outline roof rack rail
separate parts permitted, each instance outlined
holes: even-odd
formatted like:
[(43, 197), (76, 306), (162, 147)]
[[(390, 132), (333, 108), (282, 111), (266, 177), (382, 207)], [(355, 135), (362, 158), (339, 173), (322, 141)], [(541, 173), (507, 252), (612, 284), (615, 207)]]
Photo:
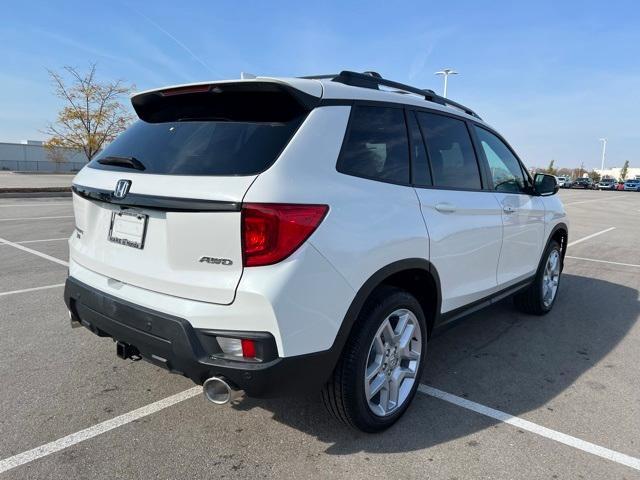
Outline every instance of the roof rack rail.
[(383, 78), (379, 73), (370, 71), (362, 73), (344, 70), (337, 74), (331, 74), (307, 76), (299, 78), (312, 79), (327, 79), (348, 85), (379, 90), (380, 85), (396, 89), (405, 92), (416, 94), (422, 96), (425, 100), (447, 106), (451, 106), (461, 110), (465, 113), (475, 117), (481, 119), (479, 115), (469, 108), (459, 103), (436, 94), (433, 90), (427, 89), (421, 89)]
[(336, 74), (335, 73), (331, 74), (322, 74), (303, 76), (298, 77), (296, 78), (305, 79), (319, 80), (324, 79), (332, 79), (338, 76), (340, 74)]

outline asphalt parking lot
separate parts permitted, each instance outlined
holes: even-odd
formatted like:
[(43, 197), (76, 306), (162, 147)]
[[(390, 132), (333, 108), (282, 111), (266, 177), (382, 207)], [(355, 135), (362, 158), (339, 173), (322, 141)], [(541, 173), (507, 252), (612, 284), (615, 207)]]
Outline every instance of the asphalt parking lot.
[(232, 406), (216, 407), (206, 401), (190, 381), (143, 362), (122, 361), (116, 357), (114, 344), (83, 329), (70, 329), (62, 294), (68, 254), (66, 240), (74, 225), (70, 198), (0, 199), (0, 438), (0, 478), (433, 478), (446, 479), (581, 478), (640, 478), (640, 195), (636, 192), (560, 191), (571, 221), (570, 242), (559, 297), (552, 314), (540, 318), (519, 314), (508, 300), (471, 316), (432, 339), (421, 390), (408, 413), (384, 434), (366, 435), (345, 429), (326, 413), (319, 397), (262, 400), (244, 399)]

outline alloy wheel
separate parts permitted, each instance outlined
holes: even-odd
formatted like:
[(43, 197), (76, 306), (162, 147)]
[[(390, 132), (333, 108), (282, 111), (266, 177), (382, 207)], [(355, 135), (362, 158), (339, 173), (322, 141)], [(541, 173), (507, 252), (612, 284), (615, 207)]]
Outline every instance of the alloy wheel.
[(556, 295), (558, 287), (560, 274), (560, 254), (558, 250), (554, 249), (550, 253), (546, 263), (543, 275), (542, 283), (543, 302), (545, 307), (549, 308), (552, 304)]
[(415, 383), (422, 353), (422, 334), (419, 322), (414, 313), (407, 309), (398, 309), (387, 316), (378, 329), (371, 343), (366, 365), (364, 382), (366, 398), (370, 409), (375, 415), (383, 417), (391, 414), (404, 404), (409, 396)]

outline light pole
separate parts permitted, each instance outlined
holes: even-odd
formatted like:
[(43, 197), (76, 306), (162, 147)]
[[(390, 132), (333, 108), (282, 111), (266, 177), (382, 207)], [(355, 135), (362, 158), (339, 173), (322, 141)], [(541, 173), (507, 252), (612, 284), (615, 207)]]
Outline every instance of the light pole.
[(607, 140), (606, 138), (602, 138), (598, 139), (602, 142), (602, 146), (601, 165), (601, 170), (604, 170), (605, 161), (605, 157)]
[(443, 97), (447, 98), (447, 94), (448, 76), (451, 75), (456, 75), (459, 73), (454, 70), (450, 68), (446, 68), (442, 70), (434, 73), (436, 74), (434, 75), (442, 75), (444, 79)]

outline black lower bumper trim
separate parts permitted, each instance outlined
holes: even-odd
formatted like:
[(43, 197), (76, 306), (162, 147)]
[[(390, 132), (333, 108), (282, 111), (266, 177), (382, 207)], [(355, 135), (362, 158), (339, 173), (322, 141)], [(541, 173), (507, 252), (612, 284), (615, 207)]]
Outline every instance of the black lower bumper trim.
[[(262, 357), (260, 362), (248, 362), (228, 360), (220, 357), (220, 351), (214, 336), (226, 332), (194, 329), (187, 320), (142, 307), (104, 293), (69, 276), (66, 282), (64, 298), (73, 318), (97, 335), (110, 338), (132, 347), (145, 360), (192, 379), (196, 384), (202, 384), (210, 376), (224, 376), (250, 396), (263, 397), (279, 396), (319, 389), (328, 378), (335, 364), (331, 350), (305, 355), (282, 358), (278, 357), (274, 338), (267, 332), (246, 332), (258, 344)], [(236, 336), (239, 332), (228, 332), (230, 337)]]

